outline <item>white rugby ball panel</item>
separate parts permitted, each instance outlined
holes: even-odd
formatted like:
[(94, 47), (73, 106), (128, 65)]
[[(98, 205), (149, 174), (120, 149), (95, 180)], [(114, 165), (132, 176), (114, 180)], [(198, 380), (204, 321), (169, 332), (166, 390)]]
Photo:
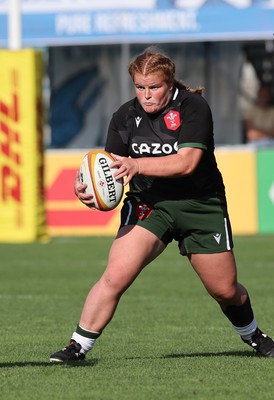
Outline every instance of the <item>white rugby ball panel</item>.
[(107, 152), (103, 150), (90, 150), (84, 157), (80, 169), (80, 178), (83, 183), (87, 184), (86, 192), (92, 194), (94, 200), (95, 208), (102, 211), (108, 211), (114, 209), (121, 201), (123, 194), (124, 188), (122, 179), (116, 180), (113, 175), (116, 169), (108, 167), (114, 160), (112, 156)]

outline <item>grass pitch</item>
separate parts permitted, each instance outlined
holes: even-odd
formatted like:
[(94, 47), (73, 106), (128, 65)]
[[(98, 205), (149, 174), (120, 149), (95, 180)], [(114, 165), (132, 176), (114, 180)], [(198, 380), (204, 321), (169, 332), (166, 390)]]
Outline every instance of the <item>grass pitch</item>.
[[(104, 268), (112, 239), (103, 237), (84, 238), (55, 238), (48, 244), (0, 245), (1, 263), (0, 296), (1, 312), (0, 391), (2, 399), (9, 400), (51, 399), (142, 400), (186, 400), (190, 399), (207, 400), (269, 400), (273, 400), (274, 386), (274, 359), (263, 359), (253, 356), (252, 350), (241, 341), (215, 303), (208, 295), (190, 266), (186, 258), (179, 255), (176, 244), (172, 244), (157, 260), (147, 267), (123, 297), (113, 320), (101, 336), (85, 363), (78, 365), (51, 365), (48, 360), (51, 353), (67, 344), (78, 321), (84, 300), (90, 287), (100, 276)], [(235, 237), (235, 252), (238, 264), (239, 280), (248, 288), (259, 325), (270, 336), (274, 337), (274, 302), (273, 298), (274, 278), (274, 235)]]

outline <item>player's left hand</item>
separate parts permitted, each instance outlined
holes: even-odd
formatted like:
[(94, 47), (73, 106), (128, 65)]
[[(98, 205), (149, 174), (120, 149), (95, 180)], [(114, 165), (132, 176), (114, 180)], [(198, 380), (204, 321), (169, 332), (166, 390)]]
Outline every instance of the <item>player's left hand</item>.
[(130, 182), (134, 175), (138, 174), (139, 172), (139, 167), (138, 162), (136, 159), (125, 157), (120, 156), (113, 153), (111, 153), (111, 154), (115, 161), (111, 164), (110, 165), (111, 168), (117, 168), (117, 170), (114, 175), (115, 179), (118, 179), (125, 177), (127, 178), (124, 181), (124, 186), (125, 186)]

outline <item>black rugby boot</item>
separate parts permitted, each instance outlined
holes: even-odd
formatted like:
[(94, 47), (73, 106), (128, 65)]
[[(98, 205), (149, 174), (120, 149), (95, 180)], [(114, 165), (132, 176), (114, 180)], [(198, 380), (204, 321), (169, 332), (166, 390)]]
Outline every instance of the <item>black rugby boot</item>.
[(74, 340), (71, 340), (69, 345), (58, 351), (54, 353), (50, 356), (50, 362), (57, 363), (66, 363), (79, 361), (83, 361), (85, 358), (85, 354), (80, 352), (81, 348), (81, 345)]
[(258, 356), (265, 357), (274, 358), (274, 341), (260, 330), (258, 327), (250, 340), (245, 340), (242, 338), (243, 341), (249, 345), (256, 351)]

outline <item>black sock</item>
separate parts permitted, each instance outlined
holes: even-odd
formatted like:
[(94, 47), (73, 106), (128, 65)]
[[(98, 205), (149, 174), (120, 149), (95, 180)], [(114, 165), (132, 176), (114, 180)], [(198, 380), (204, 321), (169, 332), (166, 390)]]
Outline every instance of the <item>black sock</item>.
[(232, 305), (234, 306), (227, 306), (226, 309), (221, 308), (223, 312), (234, 326), (237, 327), (244, 327), (250, 324), (254, 319), (254, 315), (250, 301), (249, 297), (247, 297), (247, 299), (244, 304), (243, 304), (239, 306)]

